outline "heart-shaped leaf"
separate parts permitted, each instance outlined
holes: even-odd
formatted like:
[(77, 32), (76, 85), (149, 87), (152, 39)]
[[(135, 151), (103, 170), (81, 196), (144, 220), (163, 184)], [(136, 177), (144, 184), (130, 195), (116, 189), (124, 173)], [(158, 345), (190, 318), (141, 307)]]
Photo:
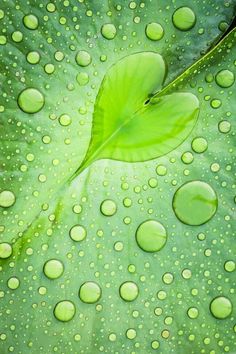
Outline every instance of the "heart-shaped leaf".
[(125, 57), (109, 69), (103, 80), (96, 100), (93, 118), (92, 134), (90, 144), (85, 158), (77, 172), (77, 174), (94, 161), (103, 158), (132, 162), (149, 160), (164, 155), (171, 151), (184, 141), (196, 123), (199, 109), (199, 102), (195, 95), (187, 92), (181, 93), (163, 94), (161, 89), (167, 73), (167, 68), (162, 56), (154, 52), (142, 52)]

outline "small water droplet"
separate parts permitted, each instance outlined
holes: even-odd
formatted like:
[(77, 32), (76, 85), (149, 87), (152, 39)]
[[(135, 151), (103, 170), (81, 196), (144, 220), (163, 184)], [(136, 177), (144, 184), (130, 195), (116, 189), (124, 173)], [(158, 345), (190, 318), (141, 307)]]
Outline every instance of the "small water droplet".
[(18, 288), (20, 284), (20, 282), (18, 278), (16, 277), (11, 277), (10, 279), (9, 277), (7, 284), (10, 289), (14, 290)]
[(192, 142), (192, 148), (194, 152), (198, 153), (202, 153), (206, 151), (208, 147), (208, 145), (207, 140), (202, 137), (196, 137), (198, 138), (194, 138)]
[(234, 261), (230, 260), (226, 261), (224, 265), (224, 269), (228, 272), (232, 272), (236, 269), (236, 265)]

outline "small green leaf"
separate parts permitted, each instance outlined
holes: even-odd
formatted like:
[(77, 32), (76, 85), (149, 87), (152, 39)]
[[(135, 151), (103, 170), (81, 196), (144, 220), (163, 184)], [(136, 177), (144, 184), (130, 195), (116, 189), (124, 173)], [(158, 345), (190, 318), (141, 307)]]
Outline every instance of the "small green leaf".
[(149, 160), (167, 154), (183, 142), (190, 133), (196, 122), (199, 109), (199, 102), (195, 95), (187, 92), (164, 95), (161, 90), (167, 71), (166, 65), (161, 55), (153, 52), (141, 52), (126, 57), (119, 61), (109, 69), (103, 80), (96, 100), (93, 119), (92, 135), (88, 151), (77, 173), (82, 171), (95, 160), (105, 158), (130, 162), (135, 162)]

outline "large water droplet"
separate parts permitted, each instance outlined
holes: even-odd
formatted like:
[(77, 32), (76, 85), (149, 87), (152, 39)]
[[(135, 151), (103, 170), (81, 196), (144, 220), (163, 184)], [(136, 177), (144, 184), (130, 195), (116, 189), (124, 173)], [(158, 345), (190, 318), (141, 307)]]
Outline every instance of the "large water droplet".
[(44, 266), (43, 270), (45, 275), (50, 279), (56, 279), (60, 277), (63, 273), (64, 269), (63, 263), (60, 261), (56, 259), (52, 259), (48, 261), (44, 264)]
[(223, 296), (219, 296), (219, 297), (214, 298), (210, 305), (210, 310), (213, 316), (217, 318), (218, 319), (224, 319), (228, 317), (231, 313), (233, 308), (231, 301), (227, 298)]
[(103, 201), (100, 207), (100, 209), (103, 215), (107, 216), (111, 216), (115, 214), (117, 210), (117, 208), (116, 203), (112, 200), (108, 199)]
[(12, 206), (15, 202), (15, 197), (14, 193), (8, 190), (5, 190), (0, 193), (0, 207), (4, 207), (6, 208)]
[(112, 24), (104, 24), (101, 29), (101, 34), (102, 32), (103, 37), (109, 40), (113, 39), (114, 38), (115, 38), (117, 31), (116, 32), (116, 27)]
[(34, 88), (27, 88), (20, 93), (18, 97), (18, 104), (22, 111), (23, 111), (27, 113), (36, 113), (40, 111), (43, 107), (45, 102), (44, 97), (41, 92)]
[(221, 87), (226, 88), (232, 86), (235, 80), (235, 78), (234, 73), (229, 70), (222, 70), (218, 72), (215, 79), (217, 84)]
[(38, 18), (34, 15), (32, 14), (28, 14), (24, 16), (23, 21), (24, 24), (26, 28), (33, 30), (37, 29), (38, 25)]
[(1, 243), (0, 244), (0, 259), (5, 259), (10, 257), (12, 253), (12, 247), (9, 243), (3, 242)]
[(72, 240), (77, 242), (81, 241), (85, 239), (87, 234), (86, 229), (81, 225), (76, 225), (72, 227), (70, 231), (70, 236)]
[(100, 299), (102, 291), (101, 290), (100, 286), (96, 283), (91, 281), (86, 281), (88, 282), (83, 283), (80, 288), (79, 291), (79, 296), (82, 302), (83, 301), (85, 303), (91, 304), (95, 303)]
[(54, 309), (54, 314), (55, 316), (59, 321), (66, 322), (70, 321), (74, 316), (76, 311), (75, 305), (70, 301), (68, 300), (63, 300), (56, 304), (55, 308)]
[(75, 60), (76, 59), (77, 64), (83, 67), (85, 67), (89, 65), (91, 63), (92, 59), (90, 55), (87, 51), (81, 50), (77, 53)]
[(150, 220), (143, 222), (138, 228), (136, 232), (136, 240), (139, 247), (143, 250), (147, 252), (155, 252), (161, 250), (164, 246), (167, 240), (167, 234), (166, 230), (162, 224), (154, 220)]
[(196, 22), (196, 18), (195, 14), (192, 9), (191, 9), (188, 7), (180, 7), (174, 12), (172, 20), (175, 27), (180, 30), (185, 31), (189, 30), (194, 27), (194, 26)]
[(158, 23), (152, 22), (153, 23), (149, 23), (146, 27), (146, 36), (150, 39), (154, 41), (161, 40), (164, 34), (164, 30), (162, 26)]
[(175, 193), (173, 200), (173, 208), (175, 213), (179, 220), (186, 224), (191, 225), (199, 225), (203, 224), (212, 218), (215, 213), (217, 209), (218, 202), (216, 194), (212, 187), (206, 183), (201, 181), (191, 181), (181, 186)]
[(137, 297), (139, 292), (138, 285), (137, 287), (136, 283), (130, 281), (126, 281), (128, 282), (125, 282), (120, 286), (119, 291), (120, 295), (122, 299), (128, 302), (134, 301)]

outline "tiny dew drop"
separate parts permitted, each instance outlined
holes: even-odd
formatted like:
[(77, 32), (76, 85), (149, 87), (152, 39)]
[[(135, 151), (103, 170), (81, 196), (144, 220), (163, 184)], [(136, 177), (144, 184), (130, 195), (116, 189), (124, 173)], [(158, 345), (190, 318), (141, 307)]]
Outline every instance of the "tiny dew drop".
[(25, 15), (23, 19), (23, 24), (24, 22), (25, 27), (31, 30), (34, 30), (38, 28), (38, 19), (35, 15), (31, 14), (26, 14), (28, 15)]
[(20, 284), (20, 282), (18, 278), (16, 277), (11, 277), (10, 279), (9, 277), (7, 284), (10, 289), (14, 290), (18, 288)]
[(218, 109), (222, 104), (221, 100), (217, 99), (215, 99), (211, 100), (211, 104), (210, 102), (212, 108), (214, 109)]
[(164, 35), (164, 30), (162, 26), (158, 23), (152, 22), (153, 23), (149, 23), (146, 27), (146, 36), (150, 39), (154, 41), (161, 40)]
[(191, 9), (188, 7), (179, 7), (174, 13), (172, 18), (174, 26), (178, 29), (184, 31), (185, 31), (189, 30), (193, 28), (196, 22), (196, 18), (195, 14), (192, 9)]
[(80, 288), (79, 291), (79, 296), (82, 302), (90, 304), (96, 303), (100, 298), (102, 293), (102, 291), (100, 287), (96, 282), (88, 281), (84, 283), (83, 283)]
[(86, 229), (81, 225), (76, 225), (72, 227), (70, 231), (70, 236), (72, 240), (77, 242), (81, 241), (85, 239), (87, 234)]
[(8, 258), (12, 255), (13, 249), (12, 251), (12, 247), (9, 243), (3, 242), (1, 243), (0, 244), (0, 259), (4, 259)]
[(26, 88), (19, 94), (18, 99), (18, 104), (21, 110), (26, 113), (36, 113), (40, 111), (43, 107), (45, 102), (44, 97), (41, 92), (34, 88)]
[(216, 194), (212, 187), (206, 183), (201, 181), (190, 181), (181, 186), (175, 193), (173, 200), (173, 209), (178, 219), (184, 223), (188, 225), (199, 225), (203, 224), (211, 219), (214, 215), (217, 209), (218, 202)]
[(14, 194), (13, 192), (8, 190), (3, 190), (5, 191), (0, 192), (0, 207), (4, 207), (5, 208), (10, 207), (14, 204), (16, 199)]
[(108, 199), (106, 200), (104, 200), (101, 204), (100, 209), (103, 215), (108, 216), (112, 216), (116, 213), (117, 209), (116, 203), (112, 200)]
[(172, 273), (168, 273), (168, 272), (164, 274), (162, 278), (163, 282), (168, 285), (172, 283), (174, 279), (174, 277)]
[(139, 293), (139, 290), (137, 284), (133, 282), (129, 281), (122, 283), (119, 289), (119, 291), (121, 298), (125, 301), (129, 302), (134, 301), (137, 297)]
[(54, 315), (59, 321), (66, 322), (70, 321), (74, 316), (76, 311), (75, 305), (70, 301), (68, 300), (63, 300), (56, 304), (55, 308), (54, 309)]
[(56, 279), (60, 277), (63, 273), (64, 269), (63, 263), (60, 261), (56, 259), (52, 259), (48, 261), (44, 264), (44, 266), (43, 270), (45, 275), (50, 279)]
[(81, 50), (77, 53), (77, 54), (75, 59), (78, 65), (83, 66), (81, 67), (85, 67), (89, 65), (92, 61), (92, 59), (90, 55), (87, 51)]
[(212, 301), (210, 304), (210, 310), (213, 316), (217, 318), (218, 319), (224, 319), (228, 317), (232, 312), (233, 307), (231, 301), (227, 298), (223, 296), (219, 296), (212, 300)]
[(229, 70), (222, 70), (218, 72), (215, 79), (217, 84), (221, 87), (226, 88), (227, 88), (233, 85), (235, 80), (235, 77), (233, 72)]
[(161, 250), (164, 246), (167, 240), (167, 234), (166, 230), (162, 224), (154, 220), (148, 220), (139, 225), (139, 226), (136, 232), (136, 241), (138, 245), (143, 251), (148, 252), (156, 252)]
[(198, 153), (202, 153), (206, 151), (208, 147), (208, 145), (207, 140), (201, 137), (196, 137), (198, 138), (194, 138), (192, 142), (192, 148), (194, 152)]
[(102, 36), (105, 38), (109, 40), (114, 39), (117, 33), (116, 27), (112, 24), (108, 23), (109, 24), (104, 24), (101, 29)]

